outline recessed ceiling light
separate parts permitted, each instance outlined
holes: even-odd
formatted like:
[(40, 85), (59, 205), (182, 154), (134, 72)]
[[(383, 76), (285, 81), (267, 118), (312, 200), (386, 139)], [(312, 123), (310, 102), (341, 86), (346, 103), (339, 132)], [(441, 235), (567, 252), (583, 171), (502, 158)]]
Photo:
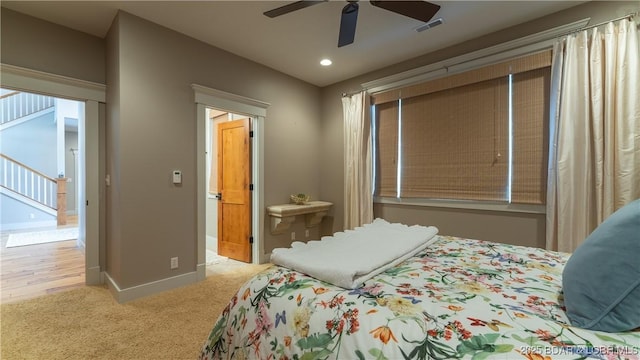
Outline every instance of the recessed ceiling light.
[(333, 62), (329, 59), (322, 59), (320, 62), (321, 65), (324, 66), (330, 66), (332, 63)]

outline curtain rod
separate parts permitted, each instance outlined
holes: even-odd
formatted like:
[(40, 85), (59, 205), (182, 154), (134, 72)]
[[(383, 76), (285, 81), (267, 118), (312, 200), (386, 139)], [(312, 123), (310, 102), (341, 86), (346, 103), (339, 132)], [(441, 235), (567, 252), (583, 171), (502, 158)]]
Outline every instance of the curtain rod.
[(623, 19), (627, 19), (631, 20), (639, 14), (638, 12), (632, 12), (634, 13), (629, 13), (623, 16), (592, 25), (586, 26), (582, 28), (574, 30), (565, 34), (560, 35), (557, 37), (560, 37), (576, 33), (580, 31), (588, 30), (594, 28), (604, 25), (610, 22), (613, 22), (618, 21)]
[[(437, 68), (433, 67), (434, 63), (421, 68), (429, 67), (429, 69), (412, 75), (407, 75), (400, 78), (397, 76), (406, 73), (414, 73), (422, 68), (409, 70), (402, 73), (375, 80), (362, 84), (365, 91), (371, 91), (374, 93), (385, 91), (395, 87), (403, 86), (409, 80), (417, 76), (438, 71), (447, 67), (455, 66), (476, 61), (488, 57), (493, 57), (496, 53), (493, 48), (500, 48), (500, 51), (504, 51), (508, 52), (520, 48), (527, 48), (539, 43), (543, 43), (549, 41), (581, 31), (603, 25), (609, 22), (613, 22), (627, 18), (633, 19), (635, 17), (640, 15), (640, 12), (632, 12), (620, 17), (608, 20), (604, 22), (579, 28), (574, 27), (591, 20), (587, 18), (530, 35), (503, 43), (492, 46), (486, 49), (477, 50), (471, 53), (459, 55), (451, 59), (440, 61), (440, 63), (455, 60), (452, 64)], [(575, 29), (564, 32), (559, 28), (572, 26)], [(485, 51), (489, 49), (493, 52), (486, 54), (476, 55), (476, 53)], [(342, 93), (343, 97), (350, 96), (355, 93)], [(554, 31), (558, 32), (554, 34), (547, 34)], [(533, 37), (533, 40), (522, 41)], [(475, 56), (469, 59), (469, 55)], [(457, 60), (464, 57), (464, 60)], [(507, 46), (506, 50), (503, 48)], [(392, 86), (388, 85), (395, 84)]]

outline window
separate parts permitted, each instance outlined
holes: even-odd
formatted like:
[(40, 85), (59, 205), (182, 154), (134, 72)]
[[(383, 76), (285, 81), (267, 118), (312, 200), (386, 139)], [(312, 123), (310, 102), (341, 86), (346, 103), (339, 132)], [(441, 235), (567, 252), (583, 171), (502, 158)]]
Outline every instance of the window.
[(376, 94), (372, 96), (375, 140), (375, 196), (384, 197), (446, 199), (536, 204), (543, 204), (546, 197), (546, 170), (547, 166), (549, 88), (551, 52), (547, 51), (415, 85)]

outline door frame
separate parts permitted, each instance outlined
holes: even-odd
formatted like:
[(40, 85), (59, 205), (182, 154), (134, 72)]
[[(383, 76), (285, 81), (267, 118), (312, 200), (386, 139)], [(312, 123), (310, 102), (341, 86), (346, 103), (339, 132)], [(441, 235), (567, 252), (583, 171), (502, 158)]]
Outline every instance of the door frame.
[(6, 64), (0, 64), (1, 82), (2, 87), (23, 91), (42, 94), (79, 101), (85, 103), (84, 126), (79, 126), (79, 144), (83, 140), (84, 152), (84, 159), (78, 158), (84, 168), (83, 180), (84, 188), (80, 192), (78, 212), (79, 220), (79, 241), (85, 244), (85, 284), (90, 285), (104, 284), (104, 274), (100, 266), (100, 216), (104, 205), (100, 201), (100, 192), (101, 188), (100, 177), (100, 152), (103, 145), (100, 141), (100, 103), (104, 104), (106, 100), (106, 85), (39, 71)]
[(253, 243), (252, 248), (252, 263), (259, 264), (268, 261), (267, 257), (264, 253), (264, 247), (262, 236), (264, 229), (264, 124), (270, 104), (265, 102), (195, 84), (191, 84), (195, 94), (197, 130), (196, 153), (197, 169), (196, 173), (197, 181), (196, 201), (197, 253), (197, 280), (204, 280), (206, 276), (206, 213), (205, 202), (207, 194), (206, 171), (206, 107), (225, 110), (236, 114), (249, 116), (252, 120), (253, 142), (251, 149), (251, 179), (254, 186), (251, 196), (252, 207), (251, 215)]

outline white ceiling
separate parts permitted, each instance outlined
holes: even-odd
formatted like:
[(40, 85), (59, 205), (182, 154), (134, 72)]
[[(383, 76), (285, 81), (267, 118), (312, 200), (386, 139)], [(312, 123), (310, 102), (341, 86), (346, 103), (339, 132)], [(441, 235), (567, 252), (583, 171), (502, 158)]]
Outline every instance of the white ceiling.
[[(320, 86), (325, 86), (390, 65), (574, 6), (579, 5), (582, 1), (432, 1), (442, 6), (434, 18), (443, 18), (444, 24), (422, 32), (414, 31), (424, 23), (373, 6), (361, 0), (355, 42), (342, 48), (337, 48), (337, 42), (341, 10), (347, 1), (329, 1), (275, 18), (265, 17), (262, 12), (293, 2), (289, 1), (55, 1), (1, 1), (2, 6), (100, 37), (105, 36), (118, 9), (125, 11), (308, 82)], [(333, 59), (333, 66), (321, 67), (318, 62), (325, 57)]]

